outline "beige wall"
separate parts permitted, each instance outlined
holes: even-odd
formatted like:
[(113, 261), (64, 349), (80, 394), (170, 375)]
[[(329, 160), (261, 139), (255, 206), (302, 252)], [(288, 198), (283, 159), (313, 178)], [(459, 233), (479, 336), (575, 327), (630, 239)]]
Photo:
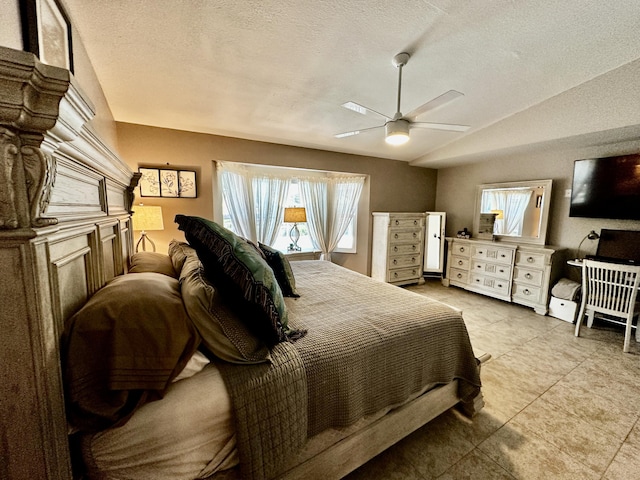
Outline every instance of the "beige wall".
[(134, 171), (140, 166), (166, 166), (196, 169), (198, 181), (198, 199), (142, 199), (147, 205), (161, 205), (163, 209), (165, 231), (151, 233), (151, 238), (158, 240), (158, 251), (165, 251), (172, 238), (183, 239), (182, 232), (178, 231), (172, 219), (178, 212), (210, 218), (214, 217), (214, 202), (213, 161), (227, 161), (365, 174), (369, 175), (369, 188), (368, 209), (361, 209), (358, 221), (358, 242), (356, 254), (336, 254), (332, 256), (333, 261), (359, 272), (368, 274), (370, 266), (371, 211), (425, 211), (434, 209), (437, 171), (430, 169), (412, 167), (403, 162), (260, 142), (123, 123), (117, 123), (117, 136), (122, 157)]
[(0, 7), (0, 45), (11, 48), (22, 50), (22, 38), (19, 7), (19, 0), (2, 0)]
[[(636, 145), (608, 146), (578, 149), (551, 151), (535, 154), (519, 155), (490, 159), (481, 162), (438, 170), (436, 209), (447, 212), (447, 236), (453, 236), (458, 231), (465, 227), (472, 230), (476, 190), (476, 185), (486, 183), (547, 179), (553, 179), (552, 195), (547, 243), (568, 248), (568, 257), (575, 257), (579, 243), (586, 234), (592, 230), (599, 232), (602, 228), (640, 230), (640, 221), (579, 218), (569, 218), (569, 207), (570, 199), (565, 197), (565, 189), (571, 189), (574, 159), (587, 158), (640, 152), (640, 143)], [(582, 253), (594, 253), (598, 241), (586, 240), (582, 248)], [(575, 268), (565, 267), (565, 276), (577, 279)]]

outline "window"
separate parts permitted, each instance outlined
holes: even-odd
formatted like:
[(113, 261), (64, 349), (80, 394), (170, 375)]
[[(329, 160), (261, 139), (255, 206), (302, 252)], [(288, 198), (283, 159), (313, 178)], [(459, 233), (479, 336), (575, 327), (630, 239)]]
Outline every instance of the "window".
[[(357, 231), (357, 208), (361, 190), (365, 179), (364, 175), (353, 175), (322, 171), (314, 171), (218, 162), (219, 177), (222, 190), (222, 210), (225, 227), (247, 238), (267, 243), (285, 253), (291, 243), (290, 232), (294, 225), (282, 222), (284, 207), (305, 207), (307, 211), (307, 222), (297, 224), (300, 235), (298, 245), (303, 251), (322, 250), (321, 258), (330, 259), (330, 252), (356, 253)], [(279, 219), (272, 228), (269, 241), (261, 240), (260, 213), (268, 211), (277, 213)], [(273, 193), (266, 187), (258, 193), (258, 187), (264, 183), (276, 182), (276, 178), (286, 183), (287, 187), (278, 194)], [(305, 206), (305, 198), (311, 204)]]
[[(294, 225), (289, 224), (281, 223), (276, 242), (271, 246), (283, 252), (286, 252), (288, 247), (292, 242), (289, 233)], [(299, 189), (299, 185), (297, 179), (292, 179), (289, 185), (287, 197), (285, 204), (286, 207), (304, 207), (301, 201), (301, 197)], [(313, 244), (306, 223), (302, 223), (297, 225), (300, 233), (300, 237), (298, 241), (298, 246), (302, 248), (303, 251), (309, 251), (314, 250)]]

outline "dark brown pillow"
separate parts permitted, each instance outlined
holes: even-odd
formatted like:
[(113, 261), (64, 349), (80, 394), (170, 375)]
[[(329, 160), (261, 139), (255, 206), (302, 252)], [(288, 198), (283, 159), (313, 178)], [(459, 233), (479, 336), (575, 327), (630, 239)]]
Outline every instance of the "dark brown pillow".
[(199, 345), (200, 338), (187, 313), (181, 298), (178, 280), (159, 273), (148, 272), (120, 276), (115, 278), (96, 293), (70, 320), (63, 339), (63, 368), (66, 393), (68, 419), (73, 426), (87, 432), (96, 431), (124, 423), (137, 407), (150, 400), (160, 398), (164, 390), (183, 369)]
[(170, 257), (164, 254), (153, 252), (138, 252), (131, 256), (129, 273), (140, 273), (151, 272), (160, 273), (175, 278), (178, 276), (174, 268)]

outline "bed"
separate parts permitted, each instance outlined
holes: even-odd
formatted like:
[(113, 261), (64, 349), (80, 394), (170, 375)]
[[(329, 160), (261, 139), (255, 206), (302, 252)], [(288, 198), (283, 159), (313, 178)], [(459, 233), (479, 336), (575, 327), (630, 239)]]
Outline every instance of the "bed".
[[(140, 441), (141, 427), (169, 440), (176, 453), (186, 449), (179, 462), (155, 462), (156, 473), (140, 473), (139, 478), (159, 478), (157, 467), (171, 478), (315, 478), (340, 478), (449, 408), (459, 405), (470, 414), (482, 407), (477, 357), (473, 353), (459, 310), (324, 262), (294, 262), (290, 265), (299, 297), (291, 296), (271, 304), (266, 338), (255, 342), (240, 323), (233, 323), (244, 363), (219, 360), (238, 345), (227, 342), (218, 355), (211, 355), (215, 345), (201, 346), (208, 331), (199, 323), (194, 330), (189, 313), (178, 326), (184, 337), (180, 348), (167, 344), (166, 363), (145, 365), (147, 393), (123, 398), (127, 407), (106, 422), (94, 424), (86, 433), (73, 428), (72, 396), (65, 386), (68, 347), (66, 335), (79, 312), (114, 285), (144, 279), (158, 282), (186, 303), (181, 288), (184, 265), (173, 269), (176, 277), (136, 267), (132, 246), (131, 209), (137, 177), (99, 138), (90, 124), (95, 109), (67, 71), (42, 64), (32, 54), (0, 47), (0, 73), (4, 82), (0, 94), (0, 121), (3, 168), (0, 173), (0, 241), (2, 349), (0, 403), (3, 407), (2, 438), (6, 461), (0, 468), (2, 478), (72, 479), (73, 464), (80, 455), (95, 478), (121, 478), (107, 473), (109, 454), (120, 461), (111, 448), (129, 434), (139, 444), (126, 443), (128, 469), (162, 442)], [(403, 353), (413, 352), (418, 366), (430, 365), (422, 354), (435, 350), (444, 372), (432, 379), (422, 367), (407, 376), (386, 374), (391, 385), (380, 398), (370, 393), (378, 382), (375, 370), (384, 363), (404, 373)], [(384, 356), (386, 330), (407, 326), (413, 319), (421, 329), (425, 312), (436, 322), (438, 334), (424, 332), (423, 345), (395, 349), (394, 356)], [(172, 411), (186, 438), (198, 445), (176, 445), (179, 428), (156, 420)], [(348, 363), (314, 363), (322, 352), (338, 348), (338, 359), (353, 354)], [(176, 380), (203, 349), (209, 357), (190, 377)], [(219, 438), (197, 436), (193, 429), (208, 422)], [(380, 298), (386, 298), (395, 321), (381, 320)], [(202, 275), (210, 260), (197, 255), (191, 266)], [(440, 350), (450, 343), (457, 344), (456, 363)], [(336, 396), (324, 404), (325, 382), (331, 383)], [(345, 326), (354, 321), (370, 328), (365, 335)], [(222, 294), (216, 306), (223, 310), (236, 305)], [(274, 423), (288, 427), (277, 435), (268, 434)], [(360, 397), (344, 397), (354, 384), (360, 389)], [(252, 395), (260, 391), (265, 398), (266, 411)], [(218, 445), (203, 456), (201, 446), (210, 443)], [(407, 347), (407, 332), (396, 332)], [(191, 247), (203, 247), (186, 235)], [(208, 415), (212, 407), (220, 409), (220, 415)], [(287, 312), (286, 326), (277, 313)], [(256, 313), (246, 304), (242, 313)], [(243, 409), (255, 414), (241, 415)]]

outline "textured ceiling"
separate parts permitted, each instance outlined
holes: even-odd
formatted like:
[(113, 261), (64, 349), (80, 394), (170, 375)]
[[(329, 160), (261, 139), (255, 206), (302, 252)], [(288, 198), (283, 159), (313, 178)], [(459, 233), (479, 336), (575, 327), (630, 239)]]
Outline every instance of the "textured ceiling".
[[(62, 0), (86, 48), (115, 119), (120, 121), (396, 159), (431, 168), (476, 159), (503, 150), (508, 152), (577, 139), (588, 142), (618, 142), (640, 137), (640, 38), (638, 32), (639, 0), (580, 0), (482, 0), (365, 0), (360, 1), (276, 0), (109, 0)], [(340, 139), (333, 138), (336, 133), (382, 125), (385, 120), (357, 114), (340, 106), (350, 100), (393, 117), (396, 108), (397, 70), (390, 62), (395, 54), (405, 51), (413, 55), (403, 71), (402, 110), (403, 114), (449, 90), (461, 91), (465, 96), (420, 117), (419, 121), (464, 124), (472, 126), (466, 133), (412, 129), (410, 143), (397, 147), (385, 145), (383, 128)]]

